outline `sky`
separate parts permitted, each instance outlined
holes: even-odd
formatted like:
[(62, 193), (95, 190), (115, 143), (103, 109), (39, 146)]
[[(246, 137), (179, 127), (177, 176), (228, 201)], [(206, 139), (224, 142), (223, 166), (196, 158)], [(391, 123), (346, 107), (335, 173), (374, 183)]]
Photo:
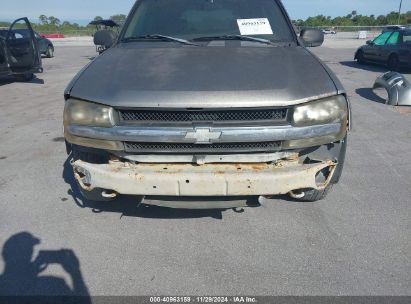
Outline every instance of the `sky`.
[[(96, 16), (108, 17), (115, 14), (127, 14), (136, 0), (29, 0), (0, 0), (1, 4), (0, 15), (0, 21), (11, 21), (23, 16), (29, 17), (32, 21), (37, 22), (40, 15), (54, 16), (63, 21), (78, 22), (76, 23), (85, 24)], [(399, 4), (400, 0), (282, 0), (289, 14), (292, 19), (304, 19), (310, 16), (321, 14), (334, 17), (339, 16), (344, 16), (356, 10), (358, 14), (367, 15), (377, 15), (386, 14), (392, 11), (398, 11)], [(403, 11), (411, 11), (411, 0), (403, 0)]]

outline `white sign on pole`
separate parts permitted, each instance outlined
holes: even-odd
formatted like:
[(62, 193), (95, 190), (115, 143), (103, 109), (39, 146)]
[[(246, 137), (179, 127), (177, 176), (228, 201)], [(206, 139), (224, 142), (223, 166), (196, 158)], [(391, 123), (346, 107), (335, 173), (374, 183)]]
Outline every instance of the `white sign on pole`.
[(367, 31), (359, 31), (358, 34), (358, 39), (367, 39), (367, 33), (368, 35)]

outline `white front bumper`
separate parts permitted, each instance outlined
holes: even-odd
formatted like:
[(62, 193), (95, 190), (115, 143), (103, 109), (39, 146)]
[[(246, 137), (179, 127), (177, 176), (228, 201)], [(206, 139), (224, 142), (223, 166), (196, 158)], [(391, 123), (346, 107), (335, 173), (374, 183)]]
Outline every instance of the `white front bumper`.
[[(74, 173), (79, 184), (86, 190), (97, 188), (112, 190), (120, 194), (133, 195), (162, 196), (245, 196), (286, 194), (294, 190), (308, 188), (320, 190), (327, 186), (333, 175), (336, 164), (330, 160), (313, 164), (300, 164), (296, 161), (280, 161), (275, 164), (260, 163), (256, 164), (207, 164), (203, 165), (185, 164), (136, 164), (117, 162), (112, 162), (108, 164), (93, 164), (78, 160), (73, 163)], [(329, 166), (330, 173), (325, 183), (321, 185), (316, 184), (316, 174)]]

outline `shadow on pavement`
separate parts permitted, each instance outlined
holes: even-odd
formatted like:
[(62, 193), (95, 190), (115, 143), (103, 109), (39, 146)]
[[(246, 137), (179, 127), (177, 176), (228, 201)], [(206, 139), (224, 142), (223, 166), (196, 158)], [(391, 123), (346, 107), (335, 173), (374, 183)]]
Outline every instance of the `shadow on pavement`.
[[(147, 205), (142, 202), (141, 198), (134, 196), (127, 196), (123, 195), (112, 201), (106, 202), (102, 202), (90, 201), (83, 198), (79, 190), (73, 174), (72, 168), (70, 162), (71, 156), (64, 162), (63, 177), (64, 181), (70, 186), (68, 193), (73, 199), (77, 206), (81, 208), (89, 208), (95, 213), (112, 212), (121, 214), (121, 218), (124, 216), (159, 219), (172, 219), (195, 218), (200, 218), (209, 217), (221, 220), (223, 212), (234, 208), (224, 209), (177, 209)], [(180, 200), (186, 200), (195, 203), (195, 201), (213, 201), (217, 202), (233, 200), (239, 200), (244, 199), (250, 207), (259, 207), (258, 197), (249, 197), (245, 198), (215, 197), (200, 198), (186, 197), (147, 197), (147, 199), (167, 201)], [(238, 212), (241, 208), (233, 210)]]
[(87, 59), (91, 61), (95, 59), (97, 57), (95, 56), (82, 56), (82, 57)]
[(360, 96), (370, 101), (371, 101), (384, 104), (386, 103), (386, 100), (383, 98), (377, 95), (372, 88), (360, 88), (355, 91), (359, 96)]
[(21, 80), (18, 78), (14, 76), (4, 76), (0, 77), (0, 86), (1, 86), (17, 82), (20, 83), (25, 83), (40, 84), (44, 84), (45, 82), (44, 80), (35, 76), (34, 77), (31, 81), (27, 81)]
[[(376, 63), (372, 63), (368, 62), (369, 63), (359, 64), (358, 62), (354, 61), (344, 61), (340, 62), (341, 65), (349, 67), (363, 70), (367, 71), (383, 73), (390, 71), (385, 65)], [(403, 74), (408, 75), (411, 73), (411, 69), (407, 68), (402, 68), (399, 72)], [(373, 81), (375, 80), (374, 78)]]
[(367, 71), (384, 73), (388, 71), (388, 69), (383, 66), (378, 65), (369, 63), (365, 64), (360, 64), (355, 61), (343, 61), (339, 63), (341, 64), (341, 65), (349, 67), (363, 70)]
[[(50, 297), (61, 296), (76, 297), (76, 303), (91, 303), (88, 290), (81, 273), (79, 260), (71, 249), (51, 250), (40, 250), (35, 258), (33, 255), (35, 246), (40, 245), (40, 240), (28, 232), (21, 232), (10, 237), (5, 243), (2, 250), (2, 256), (5, 264), (3, 273), (0, 276), (0, 296), (33, 296)], [(70, 287), (63, 278), (49, 275), (41, 275), (42, 272), (46, 270), (48, 266), (53, 264), (61, 265), (62, 269), (71, 277), (72, 287)], [(26, 302), (30, 303), (30, 298), (27, 298)]]
[(35, 76), (36, 77), (32, 78), (34, 79), (26, 83), (42, 84), (46, 83), (45, 82), (44, 80), (39, 78)]
[(2, 76), (4, 77), (0, 77), (0, 86), (6, 85), (11, 83), (15, 82), (15, 78), (14, 77), (6, 76)]

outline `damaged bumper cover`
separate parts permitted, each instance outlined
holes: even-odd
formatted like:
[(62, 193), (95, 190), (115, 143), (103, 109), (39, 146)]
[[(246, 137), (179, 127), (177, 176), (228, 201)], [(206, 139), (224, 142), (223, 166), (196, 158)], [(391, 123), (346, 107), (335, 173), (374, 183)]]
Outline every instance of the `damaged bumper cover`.
[[(107, 189), (121, 194), (130, 195), (165, 196), (245, 196), (286, 194), (294, 190), (307, 188), (321, 190), (329, 184), (335, 171), (337, 164), (332, 160), (309, 164), (299, 164), (298, 159), (282, 160), (274, 164), (261, 163), (257, 164), (208, 164), (199, 166), (194, 164), (137, 164), (118, 162), (111, 162), (107, 164), (93, 164), (78, 160), (72, 163), (76, 179), (84, 190), (90, 191), (95, 188)], [(328, 175), (326, 180), (319, 185), (316, 180), (316, 175), (324, 169), (328, 169)]]
[(373, 87), (374, 91), (376, 89), (382, 88), (386, 90), (388, 94), (388, 99), (386, 100), (386, 104), (394, 106), (411, 106), (411, 84), (402, 74), (395, 72), (387, 72), (377, 78)]

